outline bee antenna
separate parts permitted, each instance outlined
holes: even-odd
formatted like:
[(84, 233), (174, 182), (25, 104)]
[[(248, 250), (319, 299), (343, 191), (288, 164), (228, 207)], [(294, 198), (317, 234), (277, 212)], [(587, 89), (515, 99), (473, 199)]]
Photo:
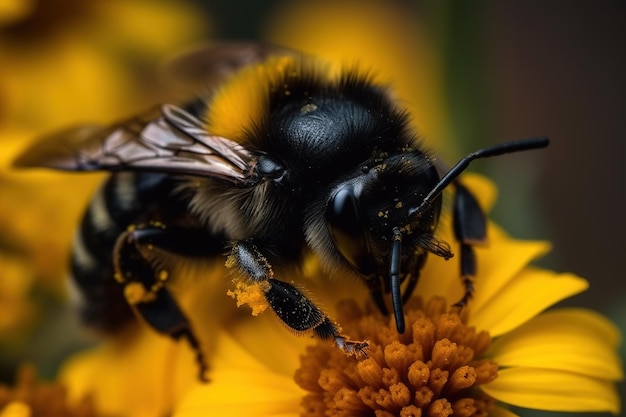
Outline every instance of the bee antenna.
[(392, 305), (397, 329), (398, 333), (403, 334), (405, 330), (405, 324), (402, 297), (400, 286), (400, 270), (401, 262), (402, 240), (402, 233), (398, 227), (393, 228), (393, 240), (390, 257), (390, 268), (389, 270)]
[(433, 201), (442, 193), (444, 189), (458, 177), (470, 164), (473, 160), (478, 159), (516, 152), (547, 147), (550, 140), (546, 137), (532, 137), (530, 138), (507, 142), (484, 148), (471, 153), (460, 160), (447, 172), (426, 196), (418, 207), (408, 211), (411, 218), (415, 217), (419, 219), (427, 209), (431, 206)]

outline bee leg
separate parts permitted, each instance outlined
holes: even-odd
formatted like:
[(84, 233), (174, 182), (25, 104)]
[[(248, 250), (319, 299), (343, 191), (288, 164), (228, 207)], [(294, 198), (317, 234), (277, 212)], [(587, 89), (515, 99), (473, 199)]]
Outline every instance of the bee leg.
[(458, 181), (454, 183), (456, 189), (454, 200), (453, 225), (455, 237), (460, 243), (460, 268), (461, 278), (465, 289), (464, 294), (460, 300), (454, 305), (457, 307), (464, 307), (471, 298), (474, 291), (473, 279), (476, 274), (476, 257), (473, 245), (485, 243), (487, 225), (485, 216), (481, 208), (473, 194)]
[(297, 333), (301, 333), (312, 330), (314, 334), (324, 340), (333, 340), (337, 347), (343, 351), (347, 356), (365, 357), (368, 341), (355, 341), (340, 333), (338, 326), (334, 323), (307, 297), (292, 284), (274, 279), (268, 279), (269, 288), (266, 292), (265, 296), (271, 308), (285, 326)]
[(210, 245), (216, 246), (215, 238), (200, 230), (175, 228), (169, 229), (158, 223), (148, 225), (132, 227), (120, 235), (116, 242), (113, 253), (114, 261), (115, 279), (124, 286), (124, 294), (129, 304), (145, 322), (158, 332), (169, 336), (176, 340), (186, 339), (196, 354), (201, 380), (206, 381), (207, 363), (198, 339), (193, 331), (191, 324), (166, 286), (169, 276), (168, 271), (160, 265), (157, 258), (153, 256), (154, 248), (176, 251), (180, 254), (199, 254), (202, 247), (205, 252)]
[(154, 204), (162, 199), (161, 195), (170, 194), (168, 176), (164, 174), (119, 172), (112, 174), (95, 194), (81, 221), (80, 226), (73, 243), (71, 262), (71, 281), (72, 288), (82, 324), (106, 334), (116, 333), (136, 318), (124, 299), (123, 288), (112, 279), (114, 274), (112, 259), (113, 248), (117, 239), (124, 231), (127, 225), (147, 215)]
[(348, 356), (365, 357), (368, 346), (368, 341), (354, 341), (342, 334), (336, 324), (304, 294), (293, 285), (289, 283), (275, 279), (271, 266), (266, 258), (252, 241), (246, 240), (234, 243), (227, 265), (236, 268), (254, 283), (266, 284), (264, 288), (264, 294), (269, 306), (284, 325), (289, 329), (297, 333), (311, 331), (320, 338), (326, 340), (332, 339), (337, 346)]
[(204, 382), (208, 382), (207, 374), (208, 370), (208, 364), (200, 343), (192, 329), (189, 321), (182, 311), (169, 291), (163, 287), (154, 294), (154, 299), (147, 301), (141, 300), (132, 305), (136, 312), (154, 329), (158, 332), (169, 336), (175, 340), (186, 339), (192, 349), (195, 353), (198, 366), (198, 375), (200, 380)]

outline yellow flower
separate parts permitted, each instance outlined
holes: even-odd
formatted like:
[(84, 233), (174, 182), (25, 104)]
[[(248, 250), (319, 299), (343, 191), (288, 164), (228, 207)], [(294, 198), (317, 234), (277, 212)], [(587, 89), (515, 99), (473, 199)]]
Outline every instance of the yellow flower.
[[(374, 415), (414, 415), (424, 414), (443, 415), (511, 415), (505, 404), (545, 410), (619, 412), (619, 402), (614, 383), (623, 377), (616, 352), (619, 336), (613, 325), (596, 313), (580, 309), (559, 309), (541, 313), (556, 302), (587, 289), (586, 281), (571, 274), (560, 274), (528, 266), (529, 262), (544, 254), (550, 247), (544, 242), (514, 241), (491, 223), (489, 229), (489, 246), (477, 250), (479, 270), (475, 280), (476, 295), (460, 317), (445, 308), (461, 296), (457, 262), (430, 257), (424, 268), (415, 295), (407, 307), (407, 333), (398, 336), (392, 320), (382, 317), (372, 307), (366, 307), (366, 294), (359, 292), (358, 283), (336, 277), (333, 282), (318, 277), (318, 286), (303, 284), (327, 305), (342, 298), (352, 299), (333, 313), (349, 336), (370, 340), (369, 358), (360, 361), (344, 355), (330, 343), (295, 337), (279, 326), (272, 315), (234, 323), (222, 331), (212, 363), (211, 384), (197, 386), (177, 407), (175, 415), (180, 417), (227, 414), (234, 415)], [(465, 175), (464, 182), (487, 206), (493, 197), (492, 185), (478, 177)], [(448, 218), (444, 219), (441, 237), (452, 242)]]
[(429, 146), (436, 137), (436, 150), (443, 151), (453, 146), (445, 140), (452, 137), (445, 111), (444, 86), (441, 51), (437, 50), (428, 35), (426, 26), (409, 6), (374, 0), (316, 0), (285, 3), (265, 24), (264, 37), (273, 42), (307, 52), (327, 60), (344, 64), (357, 64), (373, 72), (377, 80), (390, 86), (399, 101), (410, 112), (413, 122)]
[(70, 358), (60, 373), (58, 381), (66, 387), (69, 405), (79, 404), (86, 398), (90, 398), (99, 414), (113, 416), (160, 417), (168, 414), (174, 406), (197, 380), (198, 374), (194, 353), (186, 343), (178, 343), (167, 337), (159, 335), (142, 325), (134, 325), (127, 328), (126, 332), (108, 340), (96, 348), (82, 352)]
[(0, 253), (0, 291), (0, 334), (3, 338), (10, 337), (14, 337), (20, 333), (20, 328), (27, 327), (34, 317), (35, 312), (32, 304), (28, 302), (28, 294), (31, 290), (33, 285), (33, 277), (32, 270), (24, 260), (10, 255)]
[[(9, 169), (10, 163), (21, 151), (26, 143), (32, 140), (33, 133), (22, 130), (5, 130), (4, 141), (0, 141), (3, 152), (0, 156), (0, 211), (0, 227), (3, 232), (4, 248), (20, 255), (29, 266), (31, 273), (36, 276), (38, 282), (46, 291), (61, 292), (60, 284), (66, 275), (69, 249), (76, 225), (89, 200), (91, 194), (103, 178), (103, 174), (87, 175), (73, 175), (65, 173), (55, 173), (38, 170), (31, 172), (16, 172)], [(28, 280), (26, 276), (20, 279)]]
[[(207, 21), (188, 3), (169, 0), (142, 1), (11, 0), (0, 5), (0, 136), (0, 251), (10, 252), (15, 262), (23, 262), (27, 267), (19, 279), (46, 294), (51, 294), (56, 300), (64, 295), (69, 249), (78, 221), (94, 189), (102, 181), (103, 175), (73, 175), (39, 171), (15, 171), (10, 168), (11, 161), (34, 139), (45, 132), (78, 123), (108, 123), (146, 108), (164, 97), (155, 86), (157, 80), (146, 75), (146, 68), (154, 68), (159, 60), (179, 47), (196, 40), (206, 33)], [(22, 321), (26, 315), (0, 312), (0, 341), (4, 342), (8, 330), (25, 329)], [(16, 296), (4, 283), (0, 288), (0, 300)], [(3, 277), (16, 271), (5, 262), (0, 262), (0, 273)]]
[(162, 96), (154, 96), (154, 81), (144, 69), (153, 67), (159, 59), (181, 47), (206, 35), (207, 21), (188, 3), (169, 0), (144, 0), (129, 2), (122, 0), (93, 0), (87, 1), (65, 0), (31, 0), (14, 3), (13, 11), (0, 8), (0, 44), (0, 97), (1, 103), (0, 126), (9, 125), (28, 128), (39, 133), (52, 129), (65, 128), (69, 123), (88, 122), (110, 122), (114, 119), (129, 116), (129, 112), (139, 112)]
[[(195, 351), (186, 342), (177, 342), (166, 336), (158, 334), (144, 324), (137, 322), (130, 324), (121, 332), (104, 340), (101, 344), (73, 355), (63, 365), (58, 375), (59, 382), (67, 388), (69, 405), (79, 404), (86, 397), (91, 398), (97, 411), (104, 415), (143, 417), (161, 417), (170, 413), (175, 406), (199, 380), (199, 368)], [(210, 367), (217, 334), (237, 316), (249, 315), (238, 309), (232, 299), (226, 295), (226, 278), (228, 273), (221, 260), (199, 265), (185, 265), (171, 272), (178, 278), (171, 288), (178, 296), (177, 300), (184, 311), (193, 313), (189, 318), (194, 329), (202, 330), (197, 334)]]
[(91, 398), (85, 397), (78, 403), (69, 406), (67, 399), (67, 392), (61, 384), (55, 383), (42, 383), (37, 380), (34, 368), (27, 366), (22, 366), (19, 370), (14, 388), (0, 384), (0, 417), (38, 417), (42, 416), (57, 417), (95, 417), (102, 414), (96, 413)]

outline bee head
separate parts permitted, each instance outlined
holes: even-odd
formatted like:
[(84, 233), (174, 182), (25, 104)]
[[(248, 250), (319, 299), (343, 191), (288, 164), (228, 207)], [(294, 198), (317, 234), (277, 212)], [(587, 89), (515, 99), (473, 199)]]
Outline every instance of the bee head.
[(326, 226), (335, 248), (350, 266), (364, 277), (378, 276), (384, 278), (389, 274), (394, 241), (398, 239), (398, 230), (404, 241), (403, 249), (400, 255), (401, 275), (406, 275), (415, 264), (417, 258), (431, 250), (434, 231), (437, 225), (441, 204), (440, 196), (425, 210), (418, 216), (414, 215), (414, 209), (420, 205), (424, 198), (439, 180), (439, 176), (430, 159), (420, 151), (409, 150), (384, 159), (374, 167), (361, 166), (361, 174), (341, 183), (331, 192), (326, 208)]

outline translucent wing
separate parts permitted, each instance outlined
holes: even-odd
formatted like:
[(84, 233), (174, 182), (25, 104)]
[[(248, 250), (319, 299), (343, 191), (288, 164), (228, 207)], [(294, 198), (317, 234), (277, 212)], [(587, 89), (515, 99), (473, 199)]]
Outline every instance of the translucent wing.
[(244, 67), (265, 61), (272, 56), (296, 56), (301, 54), (291, 49), (271, 44), (255, 42), (219, 42), (199, 46), (182, 52), (174, 56), (163, 64), (161, 70), (166, 82), (170, 82), (194, 91), (200, 89), (217, 85), (228, 76)]
[[(107, 128), (90, 125), (85, 125), (68, 129), (49, 136), (31, 148), (14, 162), (15, 167), (44, 167), (74, 171), (106, 170), (111, 171), (138, 170), (191, 175), (219, 178), (241, 186), (255, 185), (258, 179), (254, 177), (252, 168), (256, 162), (256, 156), (234, 141), (207, 133), (203, 128), (200, 120), (180, 108), (168, 104), (155, 111)], [(273, 45), (249, 42), (225, 42), (202, 46), (178, 55), (165, 63), (162, 70), (168, 79), (181, 83), (195, 93), (198, 88), (218, 85), (224, 78), (246, 66), (261, 62), (274, 55), (296, 55), (295, 51)]]
[(164, 105), (158, 111), (106, 128), (101, 128), (94, 126), (80, 126), (54, 134), (37, 143), (13, 162), (15, 167), (43, 167), (73, 171), (92, 171), (96, 170), (119, 171), (145, 171), (191, 175), (216, 178), (230, 182), (240, 186), (252, 186), (258, 181), (252, 170), (258, 157), (239, 144), (226, 138), (212, 135), (205, 131), (200, 120), (182, 109), (171, 105)]

